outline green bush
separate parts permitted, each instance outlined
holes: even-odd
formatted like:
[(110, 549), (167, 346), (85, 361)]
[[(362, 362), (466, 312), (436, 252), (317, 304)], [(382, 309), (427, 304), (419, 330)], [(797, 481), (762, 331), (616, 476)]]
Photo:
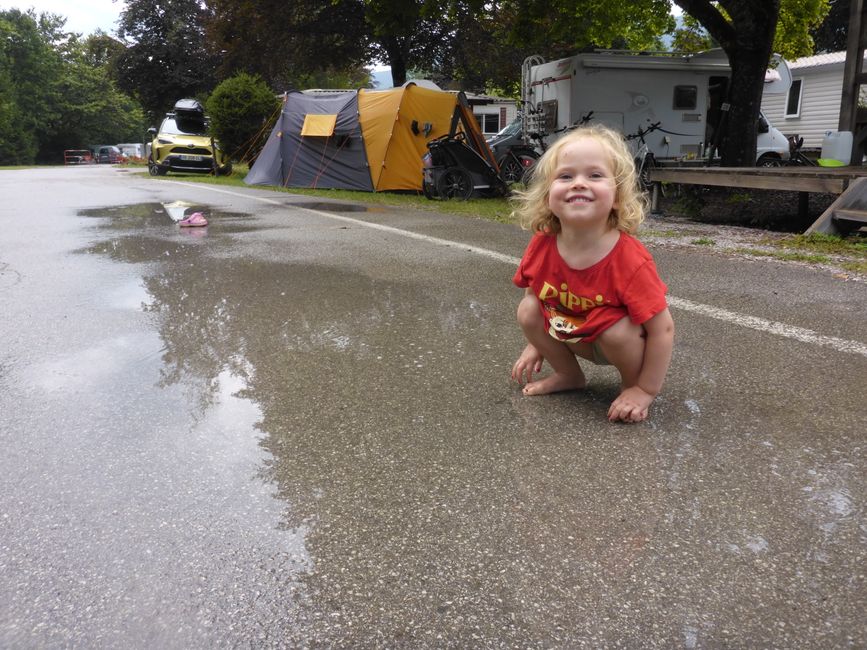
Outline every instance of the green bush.
[(206, 110), (210, 117), (211, 131), (223, 150), (234, 160), (246, 163), (252, 163), (264, 145), (280, 105), (279, 101), (261, 78), (243, 72), (220, 83), (213, 92), (206, 102)]

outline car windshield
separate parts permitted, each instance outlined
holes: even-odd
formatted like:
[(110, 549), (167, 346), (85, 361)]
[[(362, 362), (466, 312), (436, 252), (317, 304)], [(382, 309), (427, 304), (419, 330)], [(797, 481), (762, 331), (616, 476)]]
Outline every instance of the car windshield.
[(517, 118), (502, 129), (492, 137), (509, 136), (516, 135), (520, 134), (521, 130), (521, 118)]
[(160, 128), (160, 133), (179, 135), (199, 135), (197, 136), (208, 135), (204, 123), (198, 120), (166, 118)]

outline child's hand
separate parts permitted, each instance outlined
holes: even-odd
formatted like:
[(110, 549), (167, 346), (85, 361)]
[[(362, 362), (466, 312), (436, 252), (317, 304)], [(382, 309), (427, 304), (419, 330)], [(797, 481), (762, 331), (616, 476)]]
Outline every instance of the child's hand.
[(642, 421), (647, 417), (649, 407), (655, 397), (637, 386), (633, 386), (623, 390), (620, 395), (616, 398), (610, 407), (608, 413), (608, 419), (613, 422), (618, 420), (631, 423)]
[(511, 374), (511, 378), (521, 383), (529, 383), (532, 381), (533, 373), (538, 373), (542, 370), (543, 357), (532, 344), (528, 344), (523, 351), (513, 366)]

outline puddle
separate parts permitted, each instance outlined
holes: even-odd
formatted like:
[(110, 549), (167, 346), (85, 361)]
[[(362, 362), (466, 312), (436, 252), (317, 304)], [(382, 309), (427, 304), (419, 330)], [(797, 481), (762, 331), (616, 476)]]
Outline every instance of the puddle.
[[(104, 220), (94, 226), (99, 229), (134, 232), (144, 230), (152, 231), (158, 230), (168, 235), (176, 235), (189, 239), (200, 239), (209, 231), (230, 234), (258, 230), (257, 226), (252, 225), (249, 214), (214, 210), (206, 205), (180, 201), (164, 203), (146, 203), (82, 210), (78, 214), (83, 217), (92, 217)], [(202, 212), (210, 222), (207, 228), (179, 228), (176, 222), (197, 211)]]
[(360, 204), (354, 204), (319, 202), (290, 202), (283, 204), (289, 207), (294, 207), (333, 212), (358, 212), (381, 213), (386, 211), (383, 207), (371, 206)]

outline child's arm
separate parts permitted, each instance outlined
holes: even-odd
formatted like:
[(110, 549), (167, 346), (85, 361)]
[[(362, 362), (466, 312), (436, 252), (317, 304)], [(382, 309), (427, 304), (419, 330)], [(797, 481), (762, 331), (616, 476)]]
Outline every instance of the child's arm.
[[(511, 374), (511, 378), (521, 383), (528, 383), (532, 382), (534, 373), (538, 374), (542, 368), (544, 358), (535, 346), (529, 342), (513, 366)], [(522, 308), (526, 307), (534, 313), (538, 311), (538, 303), (536, 298), (531, 289), (527, 286), (519, 308), (519, 315)], [(541, 314), (539, 318), (541, 321)]]
[(673, 348), (674, 324), (669, 310), (665, 309), (643, 324), (646, 334), (644, 357), (640, 374), (636, 385), (625, 388), (614, 401), (609, 409), (608, 416), (611, 421), (621, 420), (629, 422), (637, 422), (645, 419), (650, 405), (661, 389), (670, 363)]
[(541, 372), (544, 358), (533, 345), (528, 343), (513, 366), (511, 374), (511, 378), (521, 383), (531, 383), (533, 379), (533, 374)]

